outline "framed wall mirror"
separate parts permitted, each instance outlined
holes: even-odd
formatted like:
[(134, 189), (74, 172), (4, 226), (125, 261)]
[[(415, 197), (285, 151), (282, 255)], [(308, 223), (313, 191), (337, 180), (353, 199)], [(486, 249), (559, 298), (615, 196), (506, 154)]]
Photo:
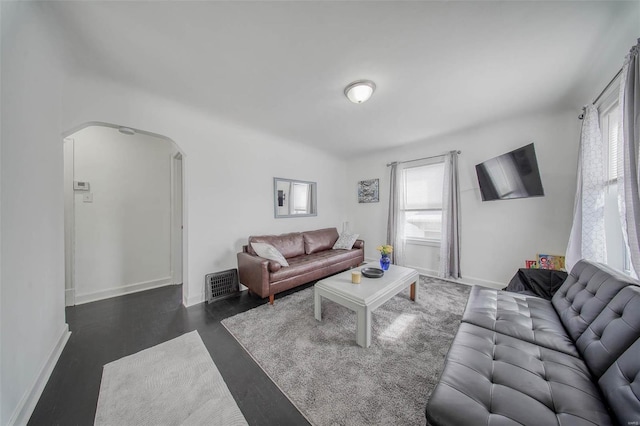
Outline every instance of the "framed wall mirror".
[(275, 218), (302, 217), (313, 216), (317, 216), (317, 186), (316, 182), (301, 181), (297, 180), (280, 178), (274, 178), (274, 210)]

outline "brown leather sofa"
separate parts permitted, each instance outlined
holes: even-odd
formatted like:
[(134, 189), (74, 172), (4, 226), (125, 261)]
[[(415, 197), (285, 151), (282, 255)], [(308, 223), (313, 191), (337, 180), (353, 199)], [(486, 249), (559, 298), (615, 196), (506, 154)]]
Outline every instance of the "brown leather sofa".
[[(350, 250), (338, 249), (332, 249), (339, 236), (336, 228), (326, 228), (318, 230), (275, 235), (251, 236), (248, 240), (248, 244), (243, 246), (243, 252), (237, 253), (237, 257), (240, 283), (248, 287), (250, 293), (254, 293), (263, 298), (269, 297), (269, 302), (273, 304), (275, 294), (356, 266), (364, 262), (364, 241), (358, 239)], [(283, 255), (290, 265), (284, 268), (278, 262), (257, 256), (251, 245), (252, 241), (271, 244)]]

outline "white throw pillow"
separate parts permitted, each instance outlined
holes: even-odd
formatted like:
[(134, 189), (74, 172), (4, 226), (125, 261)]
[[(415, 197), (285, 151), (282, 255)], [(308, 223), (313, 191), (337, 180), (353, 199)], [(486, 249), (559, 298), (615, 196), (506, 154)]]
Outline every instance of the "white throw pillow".
[(260, 257), (275, 261), (279, 263), (284, 267), (288, 267), (289, 265), (287, 261), (284, 257), (273, 245), (267, 243), (253, 242), (252, 241), (251, 245), (256, 254)]
[(333, 249), (348, 249), (346, 250), (352, 249), (355, 242), (358, 238), (360, 234), (356, 234), (342, 233), (332, 248)]

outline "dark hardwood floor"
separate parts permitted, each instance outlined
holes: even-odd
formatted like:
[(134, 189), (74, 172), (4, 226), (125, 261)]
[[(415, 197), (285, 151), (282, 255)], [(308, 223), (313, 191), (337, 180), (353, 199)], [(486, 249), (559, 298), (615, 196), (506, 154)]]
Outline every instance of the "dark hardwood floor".
[[(267, 302), (242, 292), (239, 296), (219, 301), (209, 305), (205, 303), (186, 308), (182, 304), (182, 286), (169, 286), (105, 300), (67, 308), (66, 317), (72, 333), (29, 421), (29, 425), (93, 425), (102, 374), (103, 365), (174, 338), (190, 331), (197, 330), (244, 416), (250, 425), (309, 425), (307, 421), (220, 323), (223, 319), (256, 307)], [(310, 283), (295, 290), (299, 291), (314, 284)], [(289, 292), (275, 298), (285, 297)]]

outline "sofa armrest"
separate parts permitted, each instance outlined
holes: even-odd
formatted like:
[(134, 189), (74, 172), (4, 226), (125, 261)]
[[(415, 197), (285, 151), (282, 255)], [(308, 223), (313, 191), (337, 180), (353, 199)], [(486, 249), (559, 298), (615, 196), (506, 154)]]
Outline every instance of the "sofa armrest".
[(353, 249), (363, 249), (364, 251), (364, 240), (357, 239), (353, 246)]
[(269, 268), (268, 270), (269, 260), (247, 253), (242, 252), (237, 254), (239, 277), (239, 281), (253, 292), (263, 298), (269, 296)]

